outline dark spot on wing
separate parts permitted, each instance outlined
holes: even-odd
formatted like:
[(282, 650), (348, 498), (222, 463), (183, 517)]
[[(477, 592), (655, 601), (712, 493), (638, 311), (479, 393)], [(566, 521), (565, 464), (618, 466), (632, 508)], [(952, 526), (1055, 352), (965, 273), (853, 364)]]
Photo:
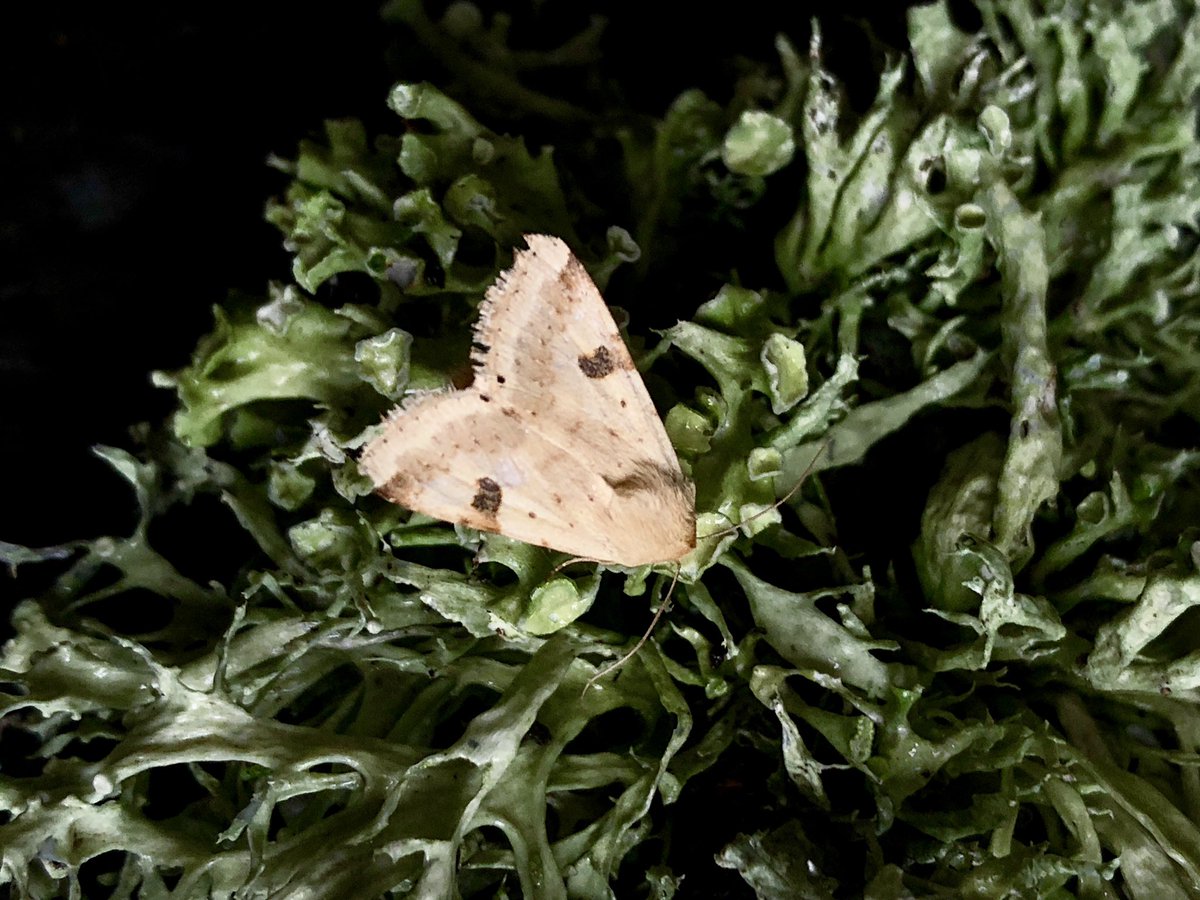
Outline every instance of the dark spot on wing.
[(581, 370), (588, 378), (602, 378), (613, 372), (617, 365), (612, 354), (605, 345), (600, 345), (589, 355), (579, 355), (578, 363)]
[(485, 477), (477, 480), (478, 490), (471, 503), (473, 508), (486, 514), (494, 515), (499, 511), (502, 501), (502, 491), (500, 485), (491, 478)]
[(377, 492), (390, 501), (404, 505), (411, 489), (410, 477), (403, 473), (397, 473), (384, 485)]

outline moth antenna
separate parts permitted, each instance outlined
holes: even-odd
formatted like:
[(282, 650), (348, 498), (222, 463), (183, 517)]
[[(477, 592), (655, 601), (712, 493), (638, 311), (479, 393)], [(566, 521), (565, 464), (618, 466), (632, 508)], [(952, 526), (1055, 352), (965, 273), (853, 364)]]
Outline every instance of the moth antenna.
[(601, 565), (608, 565), (606, 561), (591, 557), (572, 557), (559, 564), (552, 569), (548, 577), (553, 577), (567, 567), (580, 563), (593, 563)]
[(623, 666), (639, 652), (652, 635), (657, 626), (671, 605), (673, 594), (680, 576), (680, 567), (677, 563), (668, 591), (646, 630), (633, 647), (628, 652), (615, 662), (607, 666), (588, 680), (580, 696), (584, 696), (594, 683)]
[(818, 449), (795, 484), (780, 498), (772, 505), (727, 528), (704, 535), (697, 536), (698, 541), (735, 533), (746, 524), (777, 509), (792, 498), (802, 487), (811, 473), (816, 463), (828, 448), (832, 438), (827, 438)]

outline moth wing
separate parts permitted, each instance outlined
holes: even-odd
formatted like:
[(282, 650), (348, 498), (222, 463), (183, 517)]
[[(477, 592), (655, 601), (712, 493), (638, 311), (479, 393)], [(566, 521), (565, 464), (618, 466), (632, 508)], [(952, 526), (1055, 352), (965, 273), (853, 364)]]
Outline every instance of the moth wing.
[(694, 546), (694, 524), (688, 496), (687, 508), (673, 488), (664, 485), (659, 491), (611, 485), (567, 437), (514, 423), (510, 414), (493, 410), (473, 389), (428, 398), (390, 421), (383, 434), (370, 445), (360, 462), (385, 497), (405, 507), (434, 517), (576, 555), (630, 566), (679, 558)]
[(515, 253), (514, 263), (487, 292), (475, 334), (477, 374), (476, 383), (482, 389), (503, 387), (528, 394), (525, 402), (534, 408), (544, 408), (565, 426), (581, 421), (603, 428), (614, 439), (613, 431), (620, 432), (629, 451), (679, 473), (677, 458), (643, 382), (605, 302), (585, 268), (560, 238), (544, 235), (526, 235), (529, 249)]
[(413, 510), (568, 553), (631, 566), (681, 558), (695, 543), (694, 488), (682, 474), (674, 450), (611, 315), (585, 269), (558, 238), (530, 234), (528, 251), (518, 251), (514, 264), (487, 293), (476, 334), (475, 381), (467, 390), (432, 396), (392, 417), (383, 434), (369, 445), (360, 461), (383, 495)]

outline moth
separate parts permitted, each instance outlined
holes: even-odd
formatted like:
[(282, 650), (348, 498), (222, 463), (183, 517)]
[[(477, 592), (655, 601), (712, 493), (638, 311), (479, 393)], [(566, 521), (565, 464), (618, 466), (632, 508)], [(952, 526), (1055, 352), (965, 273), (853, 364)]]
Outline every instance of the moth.
[(424, 395), (390, 412), (381, 433), (367, 445), (358, 462), (384, 497), (412, 511), (578, 556), (624, 566), (678, 561), (696, 546), (695, 486), (686, 478), (642, 379), (597, 286), (563, 240), (549, 235), (530, 234), (508, 270), (487, 290), (474, 335), (474, 381), (468, 389)]

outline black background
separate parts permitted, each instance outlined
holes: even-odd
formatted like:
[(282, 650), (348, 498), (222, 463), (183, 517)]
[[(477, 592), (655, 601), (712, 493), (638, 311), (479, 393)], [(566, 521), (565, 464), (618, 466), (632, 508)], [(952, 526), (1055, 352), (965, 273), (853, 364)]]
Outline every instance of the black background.
[(173, 408), (173, 393), (150, 386), (149, 371), (184, 366), (198, 338), (211, 328), (211, 307), (235, 288), (262, 294), (269, 279), (288, 278), (290, 265), (277, 232), (262, 220), (263, 203), (285, 185), (285, 176), (265, 165), (269, 153), (293, 157), (298, 140), (320, 130), (323, 119), (347, 116), (381, 120), (389, 83), (384, 51), (389, 36), (373, 3), (340, 4), (321, 13), (274, 0), (267, 2), (57, 7), (31, 4), (35, 18), (5, 29), (0, 57), (8, 103), (0, 152), (6, 182), (0, 212), (0, 309), (0, 395), (5, 401), (1, 467), (6, 485), (0, 539), (37, 546), (102, 533), (127, 533), (134, 511), (131, 492), (89, 449), (96, 442), (129, 447), (128, 427), (138, 421), (159, 420)]

